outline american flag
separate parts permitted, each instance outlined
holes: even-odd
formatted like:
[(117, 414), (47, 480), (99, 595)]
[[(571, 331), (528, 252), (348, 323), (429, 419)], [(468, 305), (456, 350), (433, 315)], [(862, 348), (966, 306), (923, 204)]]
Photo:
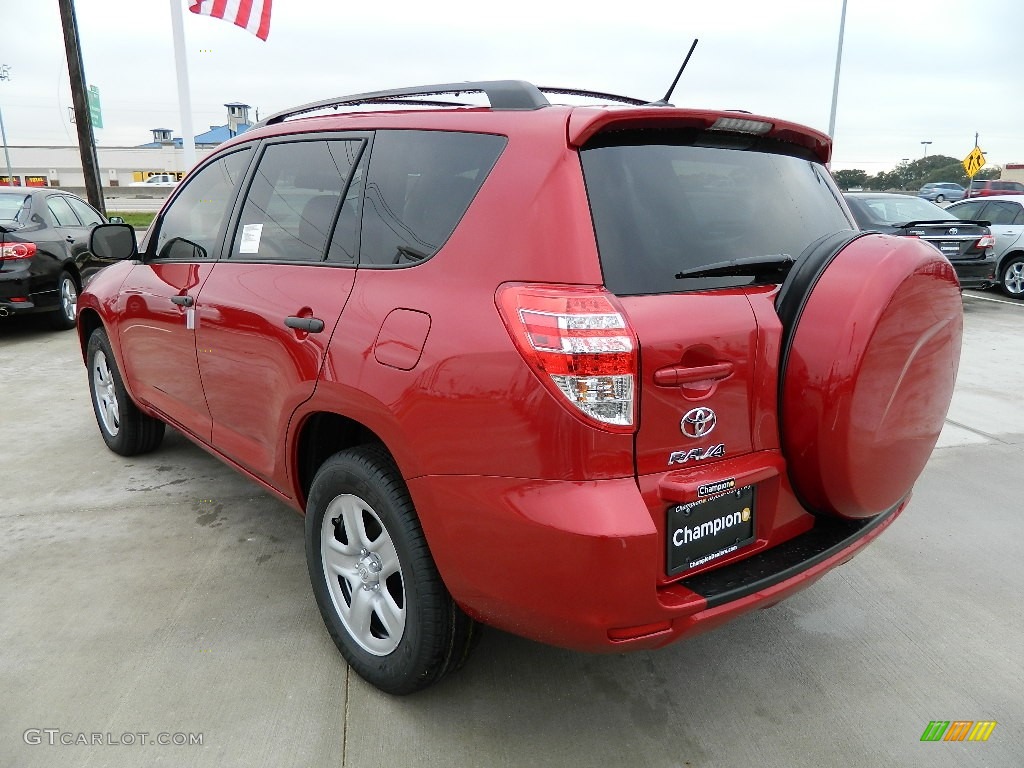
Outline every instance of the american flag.
[(244, 28), (266, 42), (269, 32), (272, 0), (190, 0), (189, 10), (194, 13), (224, 19)]

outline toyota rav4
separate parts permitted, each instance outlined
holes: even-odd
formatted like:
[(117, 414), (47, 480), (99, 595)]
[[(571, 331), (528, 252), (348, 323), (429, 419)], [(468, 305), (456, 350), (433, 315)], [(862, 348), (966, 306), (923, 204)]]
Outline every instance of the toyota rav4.
[[(937, 440), (953, 390), (962, 333), (962, 304), (952, 265), (930, 243), (858, 230), (827, 169), (832, 144), (825, 134), (789, 122), (744, 113), (687, 109), (621, 97), (497, 81), (408, 88), (332, 99), (280, 113), (223, 146), (191, 172), (170, 197), (140, 245), (123, 224), (96, 228), (91, 251), (108, 263), (79, 297), (78, 327), (99, 432), (110, 449), (126, 456), (156, 449), (168, 423), (303, 514), (311, 587), (329, 633), (353, 669), (384, 691), (404, 694), (433, 683), (465, 661), (483, 624), (570, 649), (611, 652), (660, 647), (791, 595), (855, 555), (899, 516)], [(552, 105), (551, 92), (618, 104)]]

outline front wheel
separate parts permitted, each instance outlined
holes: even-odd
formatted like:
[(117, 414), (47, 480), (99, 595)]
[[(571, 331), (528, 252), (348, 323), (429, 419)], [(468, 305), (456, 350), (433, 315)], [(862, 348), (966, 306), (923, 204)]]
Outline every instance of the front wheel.
[(314, 595), (329, 633), (350, 666), (369, 683), (390, 694), (408, 694), (428, 686), (462, 666), (471, 651), (478, 632), (476, 624), (458, 608), (442, 582), (428, 548), (408, 491), (393, 460), (382, 447), (363, 446), (337, 453), (322, 465), (313, 481), (308, 500), (305, 525), (307, 563)]
[(78, 286), (73, 276), (66, 271), (62, 271), (58, 280), (57, 289), (59, 304), (56, 310), (51, 314), (51, 323), (56, 330), (68, 330), (75, 327), (78, 295)]
[(1014, 298), (1019, 298), (1024, 297), (1024, 256), (1019, 255), (1013, 257), (1006, 262), (1003, 268), (1000, 278), (1000, 287), (1007, 296)]
[(935, 201), (937, 203), (941, 203), (945, 201), (945, 196), (941, 194), (940, 194), (936, 196)]
[(165, 429), (165, 423), (142, 412), (131, 399), (124, 385), (106, 333), (101, 327), (91, 334), (87, 347), (87, 359), (90, 389), (94, 411), (101, 436), (109, 449), (121, 455), (130, 456), (152, 451), (161, 443)]

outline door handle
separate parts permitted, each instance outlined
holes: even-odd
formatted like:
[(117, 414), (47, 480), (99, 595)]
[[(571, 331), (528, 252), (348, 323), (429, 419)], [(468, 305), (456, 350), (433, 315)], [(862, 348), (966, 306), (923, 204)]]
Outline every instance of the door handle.
[(71, 243), (75, 242), (75, 238), (69, 235), (65, 237), (66, 242)]
[(319, 333), (323, 331), (324, 327), (324, 323), (321, 319), (313, 317), (305, 317), (289, 316), (285, 318), (285, 325), (290, 328), (303, 331), (310, 333)]
[(713, 381), (728, 378), (733, 372), (734, 364), (727, 362), (701, 366), (693, 366), (677, 365), (667, 366), (654, 372), (654, 383), (659, 386), (669, 387), (704, 381)]
[(188, 295), (182, 296), (172, 296), (171, 301), (177, 305), (186, 307), (190, 307), (194, 305), (194, 298)]

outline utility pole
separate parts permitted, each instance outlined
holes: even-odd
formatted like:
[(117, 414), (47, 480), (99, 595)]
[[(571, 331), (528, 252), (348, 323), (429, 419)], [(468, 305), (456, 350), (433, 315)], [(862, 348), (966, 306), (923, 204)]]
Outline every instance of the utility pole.
[(92, 122), (87, 99), (87, 90), (73, 0), (58, 0), (62, 23), (72, 95), (76, 119), (75, 119), (87, 198), (90, 204), (105, 215), (106, 211), (103, 198)]

